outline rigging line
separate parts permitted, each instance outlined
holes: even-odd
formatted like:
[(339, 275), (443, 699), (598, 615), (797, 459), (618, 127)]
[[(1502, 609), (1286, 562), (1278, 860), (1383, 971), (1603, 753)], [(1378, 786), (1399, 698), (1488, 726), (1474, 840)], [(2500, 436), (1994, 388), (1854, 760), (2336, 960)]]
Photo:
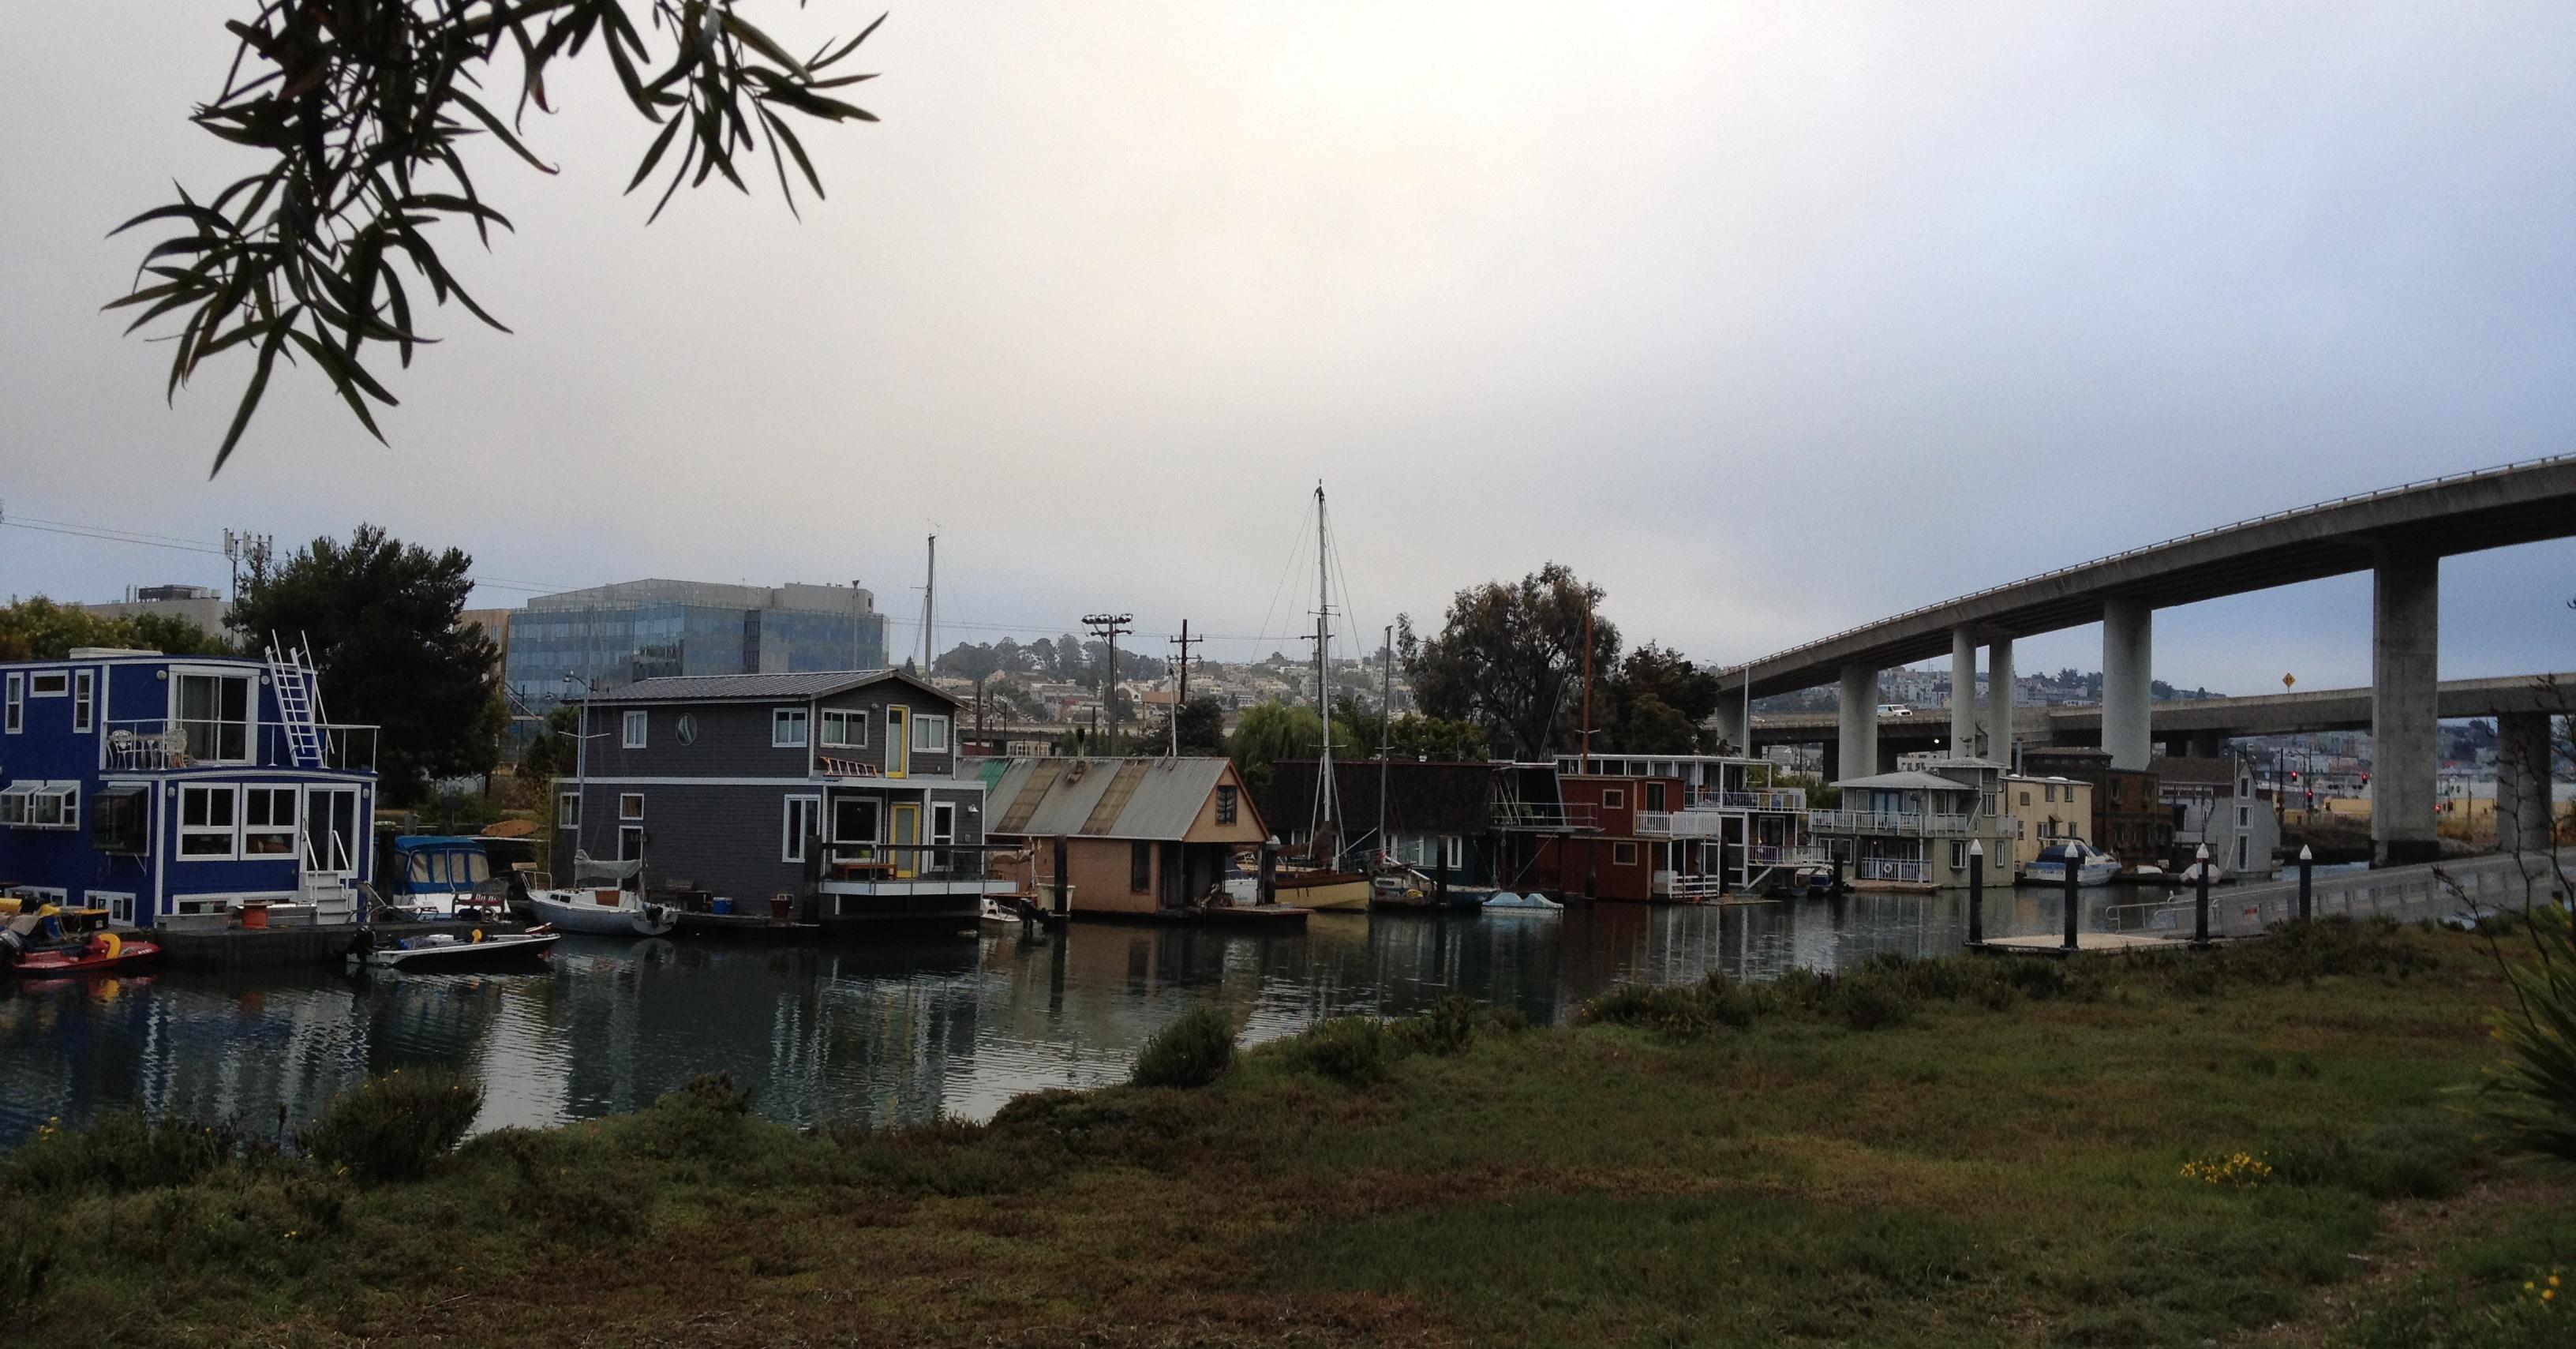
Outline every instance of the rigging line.
[(1283, 570), (1253, 641), (1256, 647), (1269, 639), (1268, 625), (1275, 613), (1289, 577), (1295, 570), (1301, 555), (1313, 504), (1309, 503), (1301, 513), (1293, 535), (1291, 555)]

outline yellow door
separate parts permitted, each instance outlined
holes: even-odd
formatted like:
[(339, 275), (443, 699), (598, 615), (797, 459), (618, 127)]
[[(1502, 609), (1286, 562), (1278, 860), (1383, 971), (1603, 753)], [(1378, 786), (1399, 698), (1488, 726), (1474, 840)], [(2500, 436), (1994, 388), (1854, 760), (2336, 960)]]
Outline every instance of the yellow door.
[(896, 804), (891, 808), (894, 875), (899, 879), (912, 878), (919, 870), (919, 853), (914, 850), (919, 841), (920, 808), (918, 804)]
[(908, 709), (901, 706), (889, 706), (886, 711), (887, 741), (885, 755), (885, 766), (888, 777), (904, 777), (908, 767)]

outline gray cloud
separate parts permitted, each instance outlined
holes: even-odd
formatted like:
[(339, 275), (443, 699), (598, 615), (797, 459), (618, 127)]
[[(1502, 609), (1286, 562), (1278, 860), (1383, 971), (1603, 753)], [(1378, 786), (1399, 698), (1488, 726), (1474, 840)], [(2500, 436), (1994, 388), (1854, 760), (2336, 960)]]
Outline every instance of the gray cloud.
[[(1990, 583), (2281, 506), (2569, 448), (2576, 374), (2576, 14), (2563, 6), (1705, 7), (1536, 8), (934, 5), (899, 9), (871, 43), (879, 124), (812, 138), (831, 196), (796, 224), (776, 202), (702, 191), (651, 228), (620, 190), (646, 135), (603, 79), (571, 80), (535, 140), (565, 171), (549, 180), (488, 155), (480, 182), (521, 227), (464, 270), (517, 336), (444, 314), (378, 450), (311, 386), (276, 395), (223, 479), (203, 481), (232, 393), (219, 377), (160, 406), (161, 354), (94, 311), (120, 288), (140, 248), (103, 232), (182, 181), (216, 183), (238, 164), (182, 119), (229, 57), (216, 8), (115, 1), (36, 8), (0, 59), (0, 114), (16, 129), (0, 184), (0, 421), (9, 512), (207, 539), (234, 525), (301, 539), (364, 519), (472, 550), (486, 575), (571, 585), (650, 574), (759, 580), (863, 578), (906, 615), (928, 521), (942, 529), (943, 614), (1054, 631), (1091, 607), (1132, 608), (1142, 629), (1281, 634), (1304, 601), (1273, 598), (1312, 482), (1332, 487), (1360, 627), (1437, 611), (1453, 588), (1560, 559), (1606, 584), (1623, 630), (1727, 661)], [(2346, 579), (2164, 615), (2158, 673), (2230, 690), (2367, 680), (2368, 585)], [(2446, 674), (2508, 673), (2567, 664), (2576, 547), (2558, 543), (2454, 562), (2445, 575)], [(220, 560), (0, 529), (0, 590), (104, 598), (126, 583), (216, 574)], [(2032, 641), (2025, 666), (2097, 663), (2082, 631)], [(789, 23), (846, 27), (875, 13), (828, 2)]]

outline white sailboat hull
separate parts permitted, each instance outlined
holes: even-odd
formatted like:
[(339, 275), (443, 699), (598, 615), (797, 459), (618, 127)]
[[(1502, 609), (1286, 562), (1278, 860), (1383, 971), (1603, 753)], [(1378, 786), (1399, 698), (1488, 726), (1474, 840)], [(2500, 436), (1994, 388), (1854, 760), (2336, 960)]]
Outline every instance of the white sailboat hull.
[(643, 903), (631, 894), (617, 891), (618, 903), (600, 905), (592, 891), (535, 891), (528, 899), (538, 921), (561, 931), (604, 936), (661, 936), (677, 926), (679, 911), (667, 905)]

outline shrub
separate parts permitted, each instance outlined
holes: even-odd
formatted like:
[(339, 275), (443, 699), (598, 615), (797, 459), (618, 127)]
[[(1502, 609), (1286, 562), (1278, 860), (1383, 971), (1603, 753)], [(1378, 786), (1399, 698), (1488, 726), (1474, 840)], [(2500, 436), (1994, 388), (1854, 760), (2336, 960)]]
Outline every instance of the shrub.
[(617, 1174), (582, 1165), (547, 1135), (512, 1128), (493, 1136), (490, 1143), (513, 1163), (513, 1182), (500, 1202), (504, 1213), (532, 1219), (547, 1239), (576, 1244), (600, 1244), (639, 1235), (649, 1221), (651, 1191), (623, 1183)]
[(738, 1140), (749, 1110), (750, 1092), (736, 1089), (731, 1073), (699, 1074), (657, 1098), (650, 1107), (623, 1123), (621, 1137), (636, 1151), (658, 1158), (712, 1157), (730, 1160), (728, 1145)]
[(1384, 1081), (1399, 1050), (1384, 1023), (1372, 1017), (1348, 1016), (1327, 1019), (1289, 1042), (1286, 1049), (1291, 1062), (1304, 1069), (1355, 1087)]
[(1208, 1086), (1226, 1073), (1232, 1064), (1235, 1052), (1235, 1031), (1229, 1014), (1217, 1003), (1202, 1001), (1146, 1041), (1132, 1074), (1132, 1081), (1138, 1086), (1192, 1088)]
[(1833, 999), (1833, 1010), (1851, 1029), (1864, 1032), (1897, 1026), (1905, 1022), (1910, 1014), (1911, 1002), (1901, 976), (1883, 971), (1864, 968), (1837, 981)]
[(1761, 999), (1754, 989), (1731, 979), (1721, 971), (1713, 971), (1705, 978), (1701, 991), (1703, 1003), (1711, 1019), (1721, 1025), (1740, 1030), (1749, 1027), (1761, 1009)]
[(120, 1192), (185, 1184), (226, 1161), (255, 1150), (235, 1127), (173, 1117), (151, 1123), (132, 1111), (103, 1116), (86, 1129), (67, 1129), (49, 1120), (33, 1138), (9, 1154), (4, 1175), (8, 1188), (27, 1193), (64, 1193), (92, 1189)]
[(1474, 999), (1461, 995), (1448, 995), (1440, 999), (1428, 1013), (1397, 1022), (1392, 1030), (1402, 1049), (1445, 1057), (1463, 1053), (1470, 1047), (1477, 1022), (1481, 1019), (1481, 1008)]
[(345, 1167), (363, 1185), (418, 1178), (460, 1141), (480, 1110), (483, 1090), (446, 1071), (398, 1071), (367, 1080), (337, 1096), (298, 1136), (303, 1153), (326, 1166)]
[(1631, 983), (1619, 985), (1583, 1004), (1577, 1016), (1581, 1024), (1604, 1024), (1642, 1028), (1677, 1039), (1694, 1038), (1711, 1030), (1716, 1023), (1699, 988)]
[(2536, 904), (2522, 917), (2514, 943), (2528, 946), (2528, 957), (2507, 963), (2515, 1001), (2495, 1015), (2496, 1031), (2506, 1047), (2507, 1063), (2490, 1078), (2490, 1113), (2522, 1149), (2576, 1162), (2576, 920), (2556, 904)]

